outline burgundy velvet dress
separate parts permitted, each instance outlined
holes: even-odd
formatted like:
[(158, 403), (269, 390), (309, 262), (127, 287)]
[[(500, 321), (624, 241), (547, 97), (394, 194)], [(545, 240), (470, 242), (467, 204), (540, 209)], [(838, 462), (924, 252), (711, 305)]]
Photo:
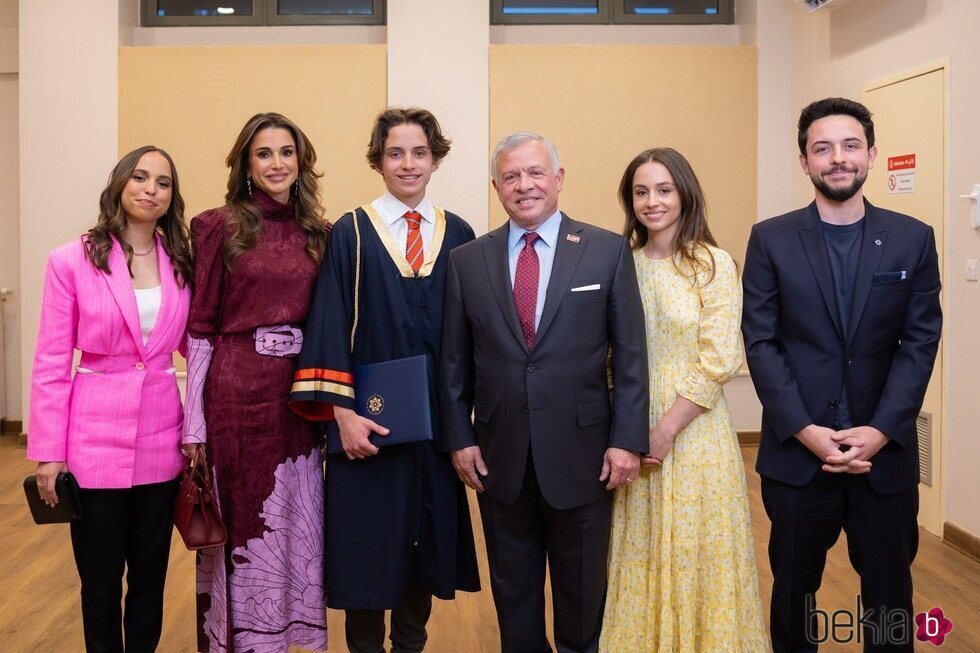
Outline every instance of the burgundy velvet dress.
[(293, 645), (319, 652), (326, 649), (326, 618), (323, 585), (323, 476), (316, 426), (293, 413), (287, 405), (296, 359), (257, 354), (253, 337), (256, 327), (286, 324), (303, 326), (319, 267), (305, 251), (306, 236), (295, 221), (292, 204), (283, 205), (256, 189), (252, 197), (263, 213), (262, 231), (257, 245), (234, 259), (230, 273), (222, 261), (222, 248), (228, 237), (227, 208), (209, 210), (192, 219), (191, 230), (196, 259), (196, 280), (189, 320), (189, 334), (211, 342), (215, 348), (204, 386), (203, 407), (207, 431), (207, 455), (214, 472), (215, 487), (229, 535), (227, 546), (199, 553), (197, 577), (198, 650), (280, 652)]

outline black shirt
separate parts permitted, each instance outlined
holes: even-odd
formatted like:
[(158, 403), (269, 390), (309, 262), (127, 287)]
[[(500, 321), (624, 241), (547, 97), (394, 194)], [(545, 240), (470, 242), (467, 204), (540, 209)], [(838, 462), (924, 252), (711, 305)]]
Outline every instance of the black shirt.
[[(864, 218), (854, 223), (846, 225), (836, 225), (821, 221), (822, 230), (834, 281), (834, 286), (839, 318), (845, 338), (848, 332), (858, 264), (863, 234)], [(852, 427), (847, 404), (846, 386), (842, 384), (841, 394), (838, 401), (834, 426), (840, 430)]]

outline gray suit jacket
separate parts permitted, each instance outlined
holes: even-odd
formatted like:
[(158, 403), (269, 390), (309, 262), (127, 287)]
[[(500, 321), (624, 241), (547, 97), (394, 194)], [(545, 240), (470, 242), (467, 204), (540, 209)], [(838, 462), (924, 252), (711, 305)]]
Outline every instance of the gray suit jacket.
[[(448, 451), (479, 444), (490, 474), (482, 481), (491, 499), (511, 504), (519, 494), (528, 460), (532, 462), (542, 493), (551, 506), (562, 509), (586, 505), (602, 498), (607, 491), (599, 479), (605, 450), (610, 446), (642, 452), (647, 451), (649, 393), (644, 316), (631, 253), (624, 237), (562, 216), (554, 262), (534, 347), (528, 351), (517, 316), (508, 266), (508, 224), (454, 250), (450, 257), (446, 295), (440, 381), (441, 446)], [(607, 389), (606, 358), (611, 347), (613, 390)], [(574, 292), (570, 289), (595, 285), (599, 288)]]

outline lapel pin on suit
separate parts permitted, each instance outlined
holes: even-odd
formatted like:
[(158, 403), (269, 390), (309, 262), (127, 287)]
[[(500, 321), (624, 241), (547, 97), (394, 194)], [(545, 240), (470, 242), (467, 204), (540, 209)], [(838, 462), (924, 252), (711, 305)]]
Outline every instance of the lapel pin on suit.
[(881, 246), (882, 242), (880, 239), (876, 239), (873, 243), (877, 246)]
[(579, 236), (572, 234), (567, 234), (565, 239), (573, 243), (579, 243), (581, 239)]

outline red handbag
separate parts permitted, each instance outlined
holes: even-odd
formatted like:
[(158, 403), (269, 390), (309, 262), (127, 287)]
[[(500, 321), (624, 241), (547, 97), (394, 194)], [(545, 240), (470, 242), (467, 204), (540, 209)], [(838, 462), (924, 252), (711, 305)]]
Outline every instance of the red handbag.
[(204, 444), (198, 446), (195, 455), (184, 470), (174, 507), (174, 523), (188, 550), (200, 550), (224, 545), (227, 540), (227, 533), (213, 489), (210, 472), (205, 456)]

